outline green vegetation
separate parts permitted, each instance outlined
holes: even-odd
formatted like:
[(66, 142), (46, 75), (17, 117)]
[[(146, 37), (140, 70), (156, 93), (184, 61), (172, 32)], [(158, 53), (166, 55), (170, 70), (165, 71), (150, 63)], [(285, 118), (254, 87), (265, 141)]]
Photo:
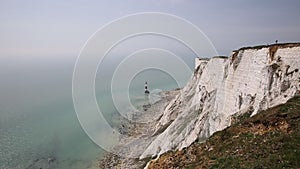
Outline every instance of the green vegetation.
[(276, 47), (282, 48), (291, 47), (295, 47), (300, 46), (300, 43), (277, 43), (279, 44), (264, 45), (259, 45), (250, 47), (249, 45), (249, 47), (245, 47), (241, 48), (238, 50), (237, 51), (249, 49), (254, 49), (258, 50), (264, 48), (277, 46)]
[(151, 163), (149, 168), (212, 168), (210, 169), (229, 168), (262, 169), (269, 168), (275, 169), (290, 168), (300, 168), (300, 97), (298, 96), (284, 104), (262, 112), (250, 118), (248, 114), (240, 117), (238, 122), (225, 130), (217, 132), (204, 143), (195, 143), (189, 147), (181, 151), (169, 152), (163, 155), (156, 161)]

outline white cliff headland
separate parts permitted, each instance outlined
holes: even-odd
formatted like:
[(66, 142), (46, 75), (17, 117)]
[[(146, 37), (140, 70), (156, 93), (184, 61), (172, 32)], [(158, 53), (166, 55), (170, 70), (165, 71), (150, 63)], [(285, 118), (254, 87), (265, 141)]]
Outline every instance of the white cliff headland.
[(266, 46), (246, 47), (235, 51), (228, 57), (214, 57), (209, 59), (201, 58), (196, 58), (195, 63), (195, 70), (193, 75), (187, 84), (161, 111), (156, 121), (148, 125), (147, 134), (142, 135), (129, 140), (128, 146), (142, 138), (141, 144), (135, 144), (134, 153), (141, 159), (157, 156), (171, 150), (180, 150), (189, 146), (196, 141), (204, 141), (216, 132), (224, 129), (232, 124), (233, 117), (241, 114), (248, 113), (252, 116), (262, 111), (286, 102), (300, 92), (300, 43), (290, 43), (288, 44), (277, 44)]
[(236, 114), (242, 114), (250, 111), (252, 115), (271, 107), (284, 103), (289, 99), (296, 95), (300, 88), (300, 44), (275, 44), (277, 45), (242, 48), (233, 52), (229, 58), (217, 57), (206, 59), (197, 58), (195, 64), (195, 71), (193, 76), (186, 86), (182, 90), (182, 96), (179, 94), (165, 109), (155, 128), (156, 132), (164, 129), (151, 143), (140, 157), (141, 159), (150, 156), (155, 156), (171, 150), (181, 149), (190, 145), (196, 140), (204, 140), (216, 132), (228, 127), (231, 123), (231, 117)]

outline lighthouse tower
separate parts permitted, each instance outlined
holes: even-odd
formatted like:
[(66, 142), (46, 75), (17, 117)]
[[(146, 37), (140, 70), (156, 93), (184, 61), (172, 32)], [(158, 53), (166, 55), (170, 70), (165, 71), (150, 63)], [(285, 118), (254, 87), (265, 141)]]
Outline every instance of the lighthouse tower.
[(148, 85), (147, 84), (147, 80), (145, 83), (145, 91), (144, 92), (145, 94), (149, 94)]

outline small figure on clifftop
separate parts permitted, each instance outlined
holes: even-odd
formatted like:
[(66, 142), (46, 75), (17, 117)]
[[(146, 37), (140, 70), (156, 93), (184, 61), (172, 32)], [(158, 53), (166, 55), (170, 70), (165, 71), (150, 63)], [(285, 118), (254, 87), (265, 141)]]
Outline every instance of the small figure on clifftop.
[(278, 40), (275, 40), (275, 44), (279, 43), (278, 42)]
[(148, 86), (147, 85), (147, 80), (145, 83), (145, 89), (144, 93), (147, 94), (149, 94)]

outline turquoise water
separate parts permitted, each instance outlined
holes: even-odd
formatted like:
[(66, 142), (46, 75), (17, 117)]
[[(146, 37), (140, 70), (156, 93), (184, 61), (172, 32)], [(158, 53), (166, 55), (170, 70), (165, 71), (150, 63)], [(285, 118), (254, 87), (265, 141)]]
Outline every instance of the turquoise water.
[(43, 62), (24, 61), (20, 62), (13, 60), (7, 60), (0, 63), (0, 72), (2, 83), (0, 89), (0, 169), (49, 168), (53, 169), (58, 168), (75, 168), (73, 169), (86, 168), (102, 154), (103, 150), (94, 144), (86, 135), (82, 130), (76, 117), (76, 114), (73, 107), (71, 91), (71, 83), (73, 66), (74, 62), (45, 61)]
[[(0, 78), (1, 76), (0, 95), (0, 169), (23, 169), (28, 168), (33, 169), (37, 168), (50, 169), (82, 169), (90, 167), (103, 153), (104, 151), (89, 139), (82, 129), (77, 119), (72, 100), (72, 76), (75, 60), (70, 61), (52, 60), (38, 60), (40, 61), (26, 60), (19, 61), (7, 59), (0, 62)], [(138, 75), (134, 78), (130, 87), (130, 93), (131, 101), (136, 105), (140, 104), (143, 93), (145, 80), (149, 80), (149, 89), (169, 90), (178, 87), (175, 81), (170, 77), (164, 73), (154, 70), (148, 70)], [(107, 119), (113, 126), (119, 125), (114, 123), (114, 117), (118, 115), (110, 96), (109, 79), (111, 72), (99, 73), (96, 79), (96, 93), (98, 101), (102, 111)]]
[[(61, 102), (51, 106), (42, 106), (42, 107), (30, 112), (21, 112), (25, 115), (21, 115), (13, 112), (9, 112), (9, 117), (4, 117), (5, 122), (1, 124), (1, 136), (0, 140), (1, 150), (1, 168), (25, 168), (30, 166), (34, 166), (33, 168), (43, 167), (44, 168), (84, 168), (103, 151), (89, 140), (81, 129), (78, 123), (71, 106), (72, 102)], [(48, 162), (51, 158), (55, 160), (50, 163)], [(1, 114), (1, 120), (3, 115), (5, 113)]]

